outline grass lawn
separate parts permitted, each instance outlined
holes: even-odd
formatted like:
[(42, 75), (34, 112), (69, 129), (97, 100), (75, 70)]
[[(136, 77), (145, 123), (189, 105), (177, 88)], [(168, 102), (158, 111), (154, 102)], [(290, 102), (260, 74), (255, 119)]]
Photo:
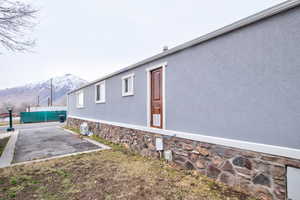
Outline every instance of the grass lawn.
[[(0, 126), (8, 126), (9, 124), (9, 122), (0, 122)], [(20, 121), (18, 120), (14, 120), (13, 123), (13, 125), (18, 124), (20, 124)]]
[[(116, 145), (112, 145), (112, 149), (89, 154), (85, 154), (47, 161), (23, 166), (17, 166), (10, 168), (0, 169), (0, 199), (20, 199), (25, 200), (42, 199), (53, 200), (57, 199), (96, 200), (110, 200), (114, 199), (139, 200), (161, 200), (165, 199), (176, 200), (186, 199), (195, 200), (250, 200), (251, 198), (247, 195), (224, 186), (213, 181), (193, 171), (182, 170), (168, 164), (164, 161), (147, 158), (134, 154), (120, 146)], [(108, 143), (98, 138), (93, 138), (103, 142)]]
[(2, 154), (7, 143), (9, 139), (9, 137), (5, 137), (7, 138), (0, 139), (0, 158)]

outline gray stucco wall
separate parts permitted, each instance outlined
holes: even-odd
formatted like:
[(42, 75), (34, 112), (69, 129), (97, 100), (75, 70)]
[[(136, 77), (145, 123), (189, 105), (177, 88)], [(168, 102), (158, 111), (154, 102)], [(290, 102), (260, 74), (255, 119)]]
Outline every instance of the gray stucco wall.
[[(132, 70), (110, 78), (106, 80), (106, 104), (94, 104), (94, 86), (85, 88), (85, 109), (76, 109), (76, 100), (73, 93), (69, 98), (69, 115), (140, 125), (146, 126), (147, 120), (147, 85), (146, 68), (162, 62), (167, 61), (166, 74), (166, 129), (248, 141), (300, 149), (300, 37), (300, 7), (288, 11), (201, 44)], [(121, 77), (130, 73), (135, 73), (135, 96), (122, 97), (121, 88)]]

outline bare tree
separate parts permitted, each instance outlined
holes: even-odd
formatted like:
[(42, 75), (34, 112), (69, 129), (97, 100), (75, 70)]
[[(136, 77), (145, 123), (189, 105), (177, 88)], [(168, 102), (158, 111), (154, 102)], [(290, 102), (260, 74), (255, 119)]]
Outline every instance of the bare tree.
[(29, 108), (31, 104), (27, 102), (23, 102), (22, 104), (18, 106), (15, 110), (15, 113), (24, 112), (25, 112), (27, 108)]
[(14, 105), (9, 102), (4, 102), (4, 104), (3, 102), (1, 106), (0, 104), (0, 113), (7, 113), (8, 112), (7, 108), (10, 107), (14, 107), (12, 106)]
[(37, 11), (29, 4), (22, 2), (11, 0), (0, 0), (0, 43), (5, 49), (13, 51), (25, 51), (34, 46), (35, 41), (29, 38), (26, 34), (33, 28), (35, 24), (34, 19)]

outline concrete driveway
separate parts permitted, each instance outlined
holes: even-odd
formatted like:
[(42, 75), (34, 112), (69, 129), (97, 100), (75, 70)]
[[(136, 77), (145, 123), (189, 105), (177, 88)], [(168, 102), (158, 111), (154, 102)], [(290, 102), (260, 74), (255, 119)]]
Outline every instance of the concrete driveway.
[(52, 124), (45, 123), (37, 124), (26, 127), (21, 128), (19, 134), (15, 149), (15, 151), (13, 163), (18, 163), (26, 161), (49, 158), (58, 156), (63, 155), (93, 150), (102, 149), (101, 144), (97, 145), (97, 143), (90, 141), (85, 140), (78, 137), (78, 135), (75, 135), (60, 128), (58, 123), (50, 123)]
[[(33, 129), (33, 128), (46, 127), (55, 127), (63, 125), (57, 122), (48, 122), (46, 123), (37, 123), (21, 124), (14, 124), (13, 127), (18, 130)], [(0, 133), (5, 133), (7, 128), (9, 127), (7, 126), (0, 126)]]

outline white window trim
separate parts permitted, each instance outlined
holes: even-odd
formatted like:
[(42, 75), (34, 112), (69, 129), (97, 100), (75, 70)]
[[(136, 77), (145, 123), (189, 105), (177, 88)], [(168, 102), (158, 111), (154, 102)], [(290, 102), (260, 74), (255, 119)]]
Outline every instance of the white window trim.
[[(76, 107), (79, 108), (84, 108), (84, 92), (82, 89), (80, 92), (79, 90), (76, 94)], [(79, 105), (79, 94), (82, 93), (83, 95), (83, 104), (81, 105)]]
[[(123, 97), (127, 96), (131, 96), (134, 95), (134, 76), (135, 76), (133, 72), (132, 74), (128, 74), (128, 75), (122, 77), (122, 95)], [(127, 79), (130, 78), (132, 79), (131, 86), (132, 91), (126, 92), (125, 91), (125, 79)]]
[[(95, 85), (95, 102), (96, 104), (105, 103), (106, 101), (106, 87), (105, 80), (100, 82), (96, 84)], [(104, 86), (104, 97), (101, 101), (101, 96), (100, 97), (100, 100), (97, 100), (97, 86), (100, 86), (100, 95), (101, 95), (101, 85), (103, 84)]]
[(165, 83), (166, 77), (166, 71), (165, 69), (167, 65), (167, 62), (164, 62), (153, 66), (146, 69), (147, 75), (147, 127), (151, 127), (151, 71), (156, 70), (154, 69), (162, 68), (163, 74), (162, 80), (163, 78), (162, 84), (163, 94), (162, 92), (163, 102), (163, 120), (162, 118), (163, 124), (162, 129), (166, 129), (166, 108), (165, 104), (166, 100), (166, 95), (165, 91), (166, 87), (166, 81)]

